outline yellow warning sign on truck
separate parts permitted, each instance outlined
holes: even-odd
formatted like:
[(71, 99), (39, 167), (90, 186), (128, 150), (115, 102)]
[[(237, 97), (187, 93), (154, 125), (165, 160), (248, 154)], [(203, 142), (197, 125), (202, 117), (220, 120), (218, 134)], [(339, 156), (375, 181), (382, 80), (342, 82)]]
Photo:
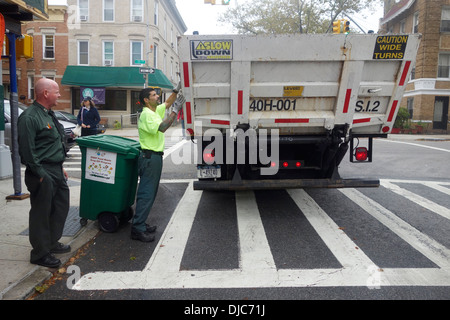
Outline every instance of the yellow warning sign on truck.
[(233, 60), (233, 40), (193, 40), (190, 41), (191, 53), (191, 60)]
[(395, 36), (379, 36), (377, 37), (374, 51), (373, 55), (373, 59), (403, 59), (408, 39), (408, 35), (397, 35)]
[(283, 97), (298, 97), (302, 96), (304, 86), (284, 86), (283, 89)]

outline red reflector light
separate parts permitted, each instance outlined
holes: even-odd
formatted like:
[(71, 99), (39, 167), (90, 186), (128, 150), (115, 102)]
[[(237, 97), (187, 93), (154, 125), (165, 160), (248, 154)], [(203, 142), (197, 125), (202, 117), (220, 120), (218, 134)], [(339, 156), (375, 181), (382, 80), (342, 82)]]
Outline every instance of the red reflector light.
[(205, 149), (203, 153), (203, 159), (207, 164), (211, 164), (214, 163), (215, 157), (215, 151), (214, 149), (212, 150)]
[(301, 162), (297, 161), (299, 162), (296, 162), (296, 166), (297, 168), (301, 167)]
[(287, 168), (289, 164), (287, 164), (289, 163), (285, 161), (284, 163), (283, 161), (283, 167)]
[(363, 161), (367, 160), (368, 156), (368, 153), (367, 148), (363, 147), (357, 147), (355, 153), (355, 159), (358, 161)]

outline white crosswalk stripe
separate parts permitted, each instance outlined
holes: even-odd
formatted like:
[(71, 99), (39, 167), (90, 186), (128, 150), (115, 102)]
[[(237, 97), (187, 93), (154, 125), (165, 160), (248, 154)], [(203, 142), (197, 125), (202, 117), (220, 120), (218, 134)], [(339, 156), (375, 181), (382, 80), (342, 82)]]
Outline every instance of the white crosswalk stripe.
[[(450, 286), (450, 251), (447, 247), (402, 219), (386, 207), (355, 189), (339, 189), (340, 193), (383, 225), (436, 265), (436, 267), (414, 268), (381, 268), (374, 263), (369, 254), (358, 248), (354, 241), (342, 230), (324, 209), (304, 190), (287, 190), (288, 194), (326, 245), (342, 266), (341, 268), (289, 269), (277, 268), (253, 191), (235, 192), (240, 261), (238, 268), (225, 270), (184, 270), (180, 265), (203, 193), (192, 189), (192, 180), (167, 180), (160, 183), (165, 183), (185, 181), (189, 184), (157, 246), (147, 265), (142, 271), (122, 272), (95, 272), (84, 275), (72, 289), (79, 290), (148, 289), (193, 288), (249, 288), (353, 286), (375, 288), (386, 286)], [(399, 186), (397, 180), (382, 180), (382, 184), (392, 196), (405, 198), (441, 217), (448, 218), (448, 209)], [(406, 182), (430, 187), (439, 192), (448, 194), (450, 182), (407, 181)]]

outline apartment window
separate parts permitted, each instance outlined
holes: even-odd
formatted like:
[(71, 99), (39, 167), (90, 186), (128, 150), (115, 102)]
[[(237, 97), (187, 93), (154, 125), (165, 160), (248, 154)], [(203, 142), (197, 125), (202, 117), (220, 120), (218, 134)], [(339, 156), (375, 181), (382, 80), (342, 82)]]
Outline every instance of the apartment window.
[(154, 58), (153, 62), (154, 68), (158, 68), (158, 46), (155, 42), (154, 47)]
[(87, 21), (89, 16), (89, 0), (78, 0), (79, 16), (80, 21)]
[(438, 78), (449, 78), (450, 76), (449, 67), (450, 69), (450, 53), (442, 53), (444, 54), (439, 54), (438, 69)]
[(55, 48), (54, 44), (55, 40), (54, 35), (43, 35), (43, 55), (44, 59), (54, 59), (55, 57)]
[(103, 65), (106, 66), (112, 66), (114, 63), (114, 42), (112, 41), (103, 41)]
[(103, 0), (103, 21), (106, 22), (113, 22), (114, 20), (114, 0)]
[(81, 65), (88, 65), (89, 63), (89, 42), (84, 40), (80, 40), (79, 42), (78, 40), (78, 64)]
[(414, 98), (408, 98), (407, 101), (407, 109), (410, 115), (410, 119), (414, 118), (413, 117), (413, 110), (414, 102)]
[(154, 25), (157, 26), (158, 26), (158, 22), (159, 10), (159, 5), (158, 1), (155, 1), (154, 6)]
[(411, 71), (410, 78), (410, 80), (412, 80), (416, 79), (416, 75), (415, 74), (416, 72), (416, 68), (414, 66)]
[(43, 78), (49, 79), (55, 81), (55, 74), (46, 74), (48, 75), (43, 74)]
[(405, 24), (406, 26), (406, 21), (404, 20), (403, 19), (400, 23), (400, 28), (399, 32), (402, 33), (406, 33)]
[(143, 20), (143, 0), (132, 0), (131, 3), (131, 21), (134, 22), (142, 22)]
[(164, 54), (163, 61), (163, 70), (164, 74), (167, 74), (167, 56), (168, 55)]
[(413, 33), (418, 33), (419, 16), (419, 14), (420, 13), (416, 12), (413, 17)]
[(164, 17), (164, 21), (163, 30), (164, 38), (167, 42), (168, 37), (167, 34), (167, 17)]
[(443, 32), (450, 32), (450, 8), (447, 7), (442, 9), (441, 20), (441, 27), (440, 31)]
[(141, 41), (131, 41), (131, 55), (130, 53), (131, 59), (131, 65), (138, 65), (138, 64), (134, 62), (137, 60), (142, 60), (143, 58), (143, 42)]
[(29, 75), (28, 78), (28, 99), (33, 100), (34, 98), (34, 75)]

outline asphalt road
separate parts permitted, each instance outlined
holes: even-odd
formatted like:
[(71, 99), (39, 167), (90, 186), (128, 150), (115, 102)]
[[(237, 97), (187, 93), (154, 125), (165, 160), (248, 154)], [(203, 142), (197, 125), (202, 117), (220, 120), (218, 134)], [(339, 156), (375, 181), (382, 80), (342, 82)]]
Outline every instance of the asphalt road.
[[(343, 178), (382, 178), (380, 188), (354, 189), (321, 189), (235, 192), (221, 192), (193, 191), (192, 182), (195, 177), (194, 165), (180, 163), (170, 155), (166, 157), (158, 196), (149, 218), (149, 223), (158, 225), (155, 242), (143, 243), (129, 239), (130, 225), (125, 223), (116, 233), (101, 233), (87, 245), (73, 264), (73, 271), (55, 277), (46, 292), (33, 298), (37, 300), (66, 299), (183, 300), (170, 311), (176, 315), (198, 311), (199, 303), (190, 304), (195, 300), (214, 300), (210, 306), (220, 306), (219, 314), (236, 316), (236, 310), (216, 300), (327, 300), (450, 299), (450, 289), (450, 141), (402, 141), (376, 139), (374, 143), (374, 162), (370, 164), (351, 164), (346, 157), (339, 170)], [(67, 163), (80, 161), (77, 151), (73, 150)], [(281, 307), (265, 305), (267, 314)], [(257, 313), (255, 308), (252, 314), (260, 316), (265, 303), (261, 303)], [(159, 307), (164, 308), (168, 305), (162, 303)], [(211, 313), (215, 309), (203, 309)]]

